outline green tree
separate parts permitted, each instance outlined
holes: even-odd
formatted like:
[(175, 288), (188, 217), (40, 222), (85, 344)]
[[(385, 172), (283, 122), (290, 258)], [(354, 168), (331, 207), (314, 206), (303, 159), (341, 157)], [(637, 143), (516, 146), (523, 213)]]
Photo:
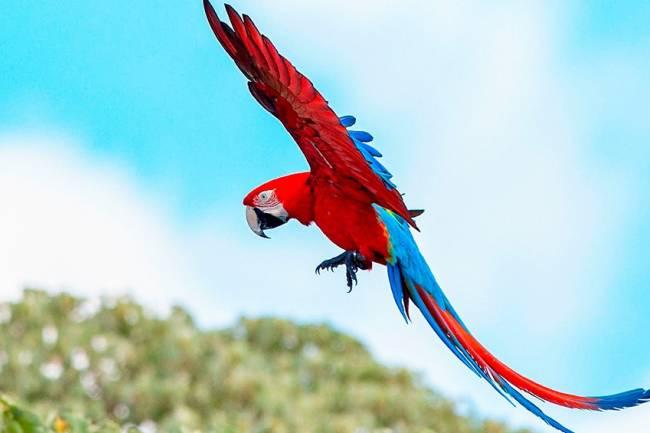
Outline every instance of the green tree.
[[(242, 319), (233, 326), (222, 330), (202, 330), (195, 325), (190, 315), (181, 308), (174, 308), (166, 318), (157, 317), (129, 299), (84, 300), (66, 294), (50, 295), (42, 291), (26, 290), (20, 303), (0, 304), (0, 390), (19, 399), (47, 421), (36, 423), (39, 419), (2, 400), (4, 431), (46, 432), (58, 425), (65, 432), (109, 431), (119, 425), (133, 425), (148, 433), (159, 432), (348, 433), (353, 432), (512, 433), (503, 423), (460, 415), (457, 406), (425, 386), (419, 376), (403, 369), (379, 365), (360, 342), (325, 325), (301, 325), (274, 318)], [(29, 419), (36, 426), (29, 431), (29, 421), (17, 430), (18, 419)], [(78, 419), (88, 419), (102, 424), (82, 421)]]

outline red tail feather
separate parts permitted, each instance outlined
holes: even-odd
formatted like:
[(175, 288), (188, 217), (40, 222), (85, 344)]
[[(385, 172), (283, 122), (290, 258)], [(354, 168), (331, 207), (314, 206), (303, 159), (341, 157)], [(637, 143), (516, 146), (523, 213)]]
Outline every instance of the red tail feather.
[(417, 286), (418, 292), (429, 311), (441, 327), (456, 339), (467, 351), (481, 368), (485, 372), (499, 381), (495, 374), (501, 377), (514, 386), (545, 401), (566, 407), (591, 410), (599, 410), (596, 399), (559, 392), (530, 380), (513, 370), (495, 357), (483, 346), (446, 310), (442, 310), (425, 290)]

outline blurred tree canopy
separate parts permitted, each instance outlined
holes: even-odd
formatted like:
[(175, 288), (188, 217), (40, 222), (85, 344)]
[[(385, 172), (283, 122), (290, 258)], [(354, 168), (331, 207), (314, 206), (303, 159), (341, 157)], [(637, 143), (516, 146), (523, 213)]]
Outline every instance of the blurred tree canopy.
[(6, 397), (0, 399), (0, 432), (40, 432), (73, 433), (127, 431), (130, 425), (145, 433), (165, 432), (338, 433), (394, 432), (399, 433), (509, 433), (514, 432), (498, 422), (460, 415), (456, 406), (422, 384), (420, 378), (407, 370), (384, 367), (375, 361), (360, 342), (325, 325), (301, 325), (278, 319), (242, 319), (232, 327), (222, 330), (200, 330), (186, 311), (175, 307), (166, 318), (157, 317), (129, 299), (84, 300), (66, 294), (50, 295), (42, 291), (26, 290), (18, 303), (0, 303), (0, 393), (10, 394), (39, 416), (26, 412)]

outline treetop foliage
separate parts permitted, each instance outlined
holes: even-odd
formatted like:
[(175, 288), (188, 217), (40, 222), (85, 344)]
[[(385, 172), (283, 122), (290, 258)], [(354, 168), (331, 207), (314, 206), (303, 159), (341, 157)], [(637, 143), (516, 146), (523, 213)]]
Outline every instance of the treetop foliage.
[[(0, 431), (15, 433), (82, 433), (127, 431), (129, 426), (145, 433), (169, 432), (260, 433), (390, 433), (513, 433), (504, 424), (461, 413), (456, 405), (425, 386), (419, 376), (404, 369), (385, 367), (376, 362), (360, 342), (325, 325), (302, 325), (275, 318), (241, 319), (231, 327), (219, 330), (199, 329), (185, 310), (175, 307), (167, 317), (157, 317), (128, 298), (95, 300), (84, 300), (65, 294), (50, 295), (42, 291), (26, 290), (18, 303), (0, 303), (0, 391), (20, 400), (19, 406), (6, 397), (0, 400)], [(37, 416), (19, 407), (29, 407)]]

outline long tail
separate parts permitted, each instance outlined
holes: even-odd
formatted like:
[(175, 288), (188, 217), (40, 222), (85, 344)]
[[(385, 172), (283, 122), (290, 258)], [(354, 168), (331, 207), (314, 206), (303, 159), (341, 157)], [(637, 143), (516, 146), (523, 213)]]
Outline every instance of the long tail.
[(559, 392), (537, 383), (514, 371), (495, 357), (473, 337), (455, 311), (438, 284), (417, 246), (406, 223), (399, 216), (376, 205), (377, 213), (385, 225), (389, 240), (390, 256), (387, 266), (391, 288), (397, 305), (405, 320), (409, 321), (409, 303), (412, 301), (422, 313), (427, 321), (446, 346), (471, 370), (484, 379), (509, 402), (515, 401), (556, 429), (568, 433), (572, 432), (547, 415), (520, 392), (524, 392), (547, 402), (570, 408), (589, 410), (618, 410), (650, 401), (650, 390), (636, 389), (618, 394), (600, 397), (585, 397)]

